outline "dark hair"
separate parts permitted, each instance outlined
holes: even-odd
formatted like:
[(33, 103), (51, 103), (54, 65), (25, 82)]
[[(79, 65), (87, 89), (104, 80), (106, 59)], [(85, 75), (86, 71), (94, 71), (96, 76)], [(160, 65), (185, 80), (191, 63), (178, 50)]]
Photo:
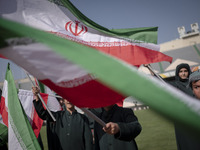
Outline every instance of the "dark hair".
[(176, 68), (176, 76), (179, 76), (179, 72), (182, 68), (186, 68), (188, 71), (188, 76), (191, 74), (191, 70), (189, 65), (185, 63), (183, 63), (179, 64)]
[(192, 81), (190, 85), (190, 86), (193, 90), (192, 84), (194, 82), (195, 83), (199, 81), (200, 80), (194, 80), (196, 81)]

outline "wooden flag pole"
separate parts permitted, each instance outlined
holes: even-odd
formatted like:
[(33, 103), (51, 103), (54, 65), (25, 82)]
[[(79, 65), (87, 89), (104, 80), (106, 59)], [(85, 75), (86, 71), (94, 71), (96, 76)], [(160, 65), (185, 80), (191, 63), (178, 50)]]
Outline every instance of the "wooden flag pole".
[[(46, 107), (46, 109), (50, 115), (53, 121), (55, 122), (56, 120), (52, 113), (51, 112), (48, 108), (46, 104), (40, 94), (39, 92), (38, 94), (37, 94), (40, 99), (45, 107)], [(27, 76), (29, 79), (33, 87), (35, 87), (35, 85), (31, 79), (28, 73), (25, 71)]]
[(160, 76), (155, 73), (149, 64), (148, 65), (144, 66), (148, 68), (151, 73), (152, 73), (159, 79), (164, 83), (166, 82), (160, 77)]
[(78, 108), (80, 109), (89, 116), (89, 117), (93, 119), (97, 122), (104, 127), (106, 126), (105, 122), (103, 121), (94, 114), (89, 110), (85, 108)]

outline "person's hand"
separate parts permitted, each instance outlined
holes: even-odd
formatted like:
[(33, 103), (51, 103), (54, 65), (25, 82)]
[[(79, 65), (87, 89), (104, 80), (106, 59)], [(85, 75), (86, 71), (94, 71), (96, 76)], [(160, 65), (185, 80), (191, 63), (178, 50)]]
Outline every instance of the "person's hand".
[(34, 100), (35, 98), (37, 102), (39, 99), (38, 95), (40, 92), (39, 88), (37, 87), (32, 87), (32, 91), (34, 96)]
[(116, 123), (111, 122), (107, 123), (105, 127), (103, 127), (104, 132), (108, 133), (109, 134), (113, 135), (119, 132), (120, 130), (120, 129), (117, 123)]

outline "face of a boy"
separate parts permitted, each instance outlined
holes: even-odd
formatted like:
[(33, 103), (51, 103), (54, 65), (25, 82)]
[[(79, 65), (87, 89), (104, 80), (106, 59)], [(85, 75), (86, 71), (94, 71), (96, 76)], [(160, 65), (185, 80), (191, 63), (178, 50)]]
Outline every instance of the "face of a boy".
[(200, 80), (196, 82), (192, 82), (192, 86), (193, 92), (196, 97), (196, 98), (200, 99)]
[(69, 109), (74, 108), (74, 105), (68, 101), (69, 100), (64, 99), (64, 103), (67, 109), (68, 108)]

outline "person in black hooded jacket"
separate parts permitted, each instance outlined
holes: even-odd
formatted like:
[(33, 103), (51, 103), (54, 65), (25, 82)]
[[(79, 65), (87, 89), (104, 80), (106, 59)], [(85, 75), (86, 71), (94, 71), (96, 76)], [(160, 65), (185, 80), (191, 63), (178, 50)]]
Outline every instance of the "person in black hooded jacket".
[[(168, 81), (164, 79), (160, 76), (155, 74), (155, 73), (150, 70), (149, 70), (152, 76), (154, 76), (161, 79), (167, 83), (170, 84), (180, 90), (188, 95), (193, 96), (193, 93), (191, 88), (187, 88), (188, 83), (189, 81), (189, 77), (191, 73), (190, 67), (189, 65), (185, 63), (183, 63), (179, 64), (176, 68), (175, 75), (175, 80), (173, 81)], [(144, 64), (144, 67), (149, 67), (147, 66), (151, 64)]]
[[(175, 76), (175, 81), (168, 82), (163, 79), (166, 82), (170, 84), (183, 92), (188, 95), (194, 97), (193, 92), (191, 87), (188, 87), (189, 81), (189, 77), (191, 73), (191, 70), (189, 65), (185, 63), (181, 63), (176, 67)], [(183, 128), (179, 125), (175, 124), (175, 132), (177, 147), (178, 150), (199, 150), (200, 141), (196, 140), (196, 138), (191, 135), (187, 129)], [(155, 75), (154, 73), (150, 71), (152, 75), (156, 76)], [(145, 67), (148, 65), (144, 65)]]
[(191, 73), (190, 67), (189, 65), (185, 63), (183, 63), (179, 64), (176, 68), (175, 77), (175, 81), (172, 82), (168, 82), (172, 85), (182, 91), (186, 94), (190, 96), (193, 96), (193, 93), (191, 88), (187, 88), (187, 86), (189, 81), (189, 77)]
[[(175, 131), (177, 147), (178, 150), (199, 150), (200, 146), (200, 142), (197, 138), (192, 135), (191, 135), (190, 131), (185, 128), (183, 128), (179, 125), (175, 124)], [(189, 81), (189, 77), (191, 73), (191, 71), (189, 65), (185, 63), (181, 63), (183, 64), (179, 64), (176, 68), (175, 81), (170, 83), (172, 85), (180, 90), (186, 94), (193, 97), (193, 92), (191, 87), (188, 87)]]

